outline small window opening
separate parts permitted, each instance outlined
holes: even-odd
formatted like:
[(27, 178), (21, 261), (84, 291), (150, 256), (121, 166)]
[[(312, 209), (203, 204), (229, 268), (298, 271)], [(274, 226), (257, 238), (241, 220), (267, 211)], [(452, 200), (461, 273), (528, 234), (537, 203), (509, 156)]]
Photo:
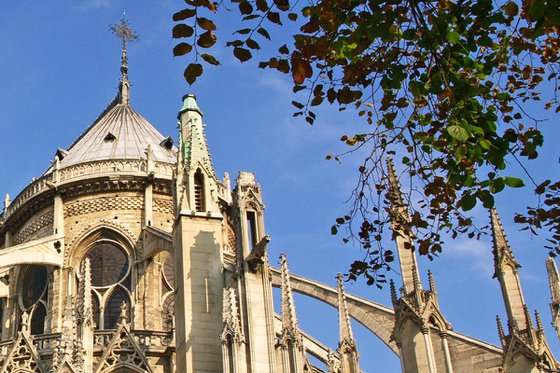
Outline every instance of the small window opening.
[(195, 211), (199, 212), (203, 212), (207, 209), (205, 208), (204, 191), (204, 178), (200, 169), (198, 169), (194, 176), (194, 193)]
[(166, 138), (159, 144), (162, 146), (170, 150), (171, 150), (174, 144), (173, 140), (170, 136)]
[(110, 132), (105, 136), (104, 141), (107, 142), (112, 142), (116, 139), (115, 135), (114, 135)]
[(229, 333), (227, 336), (227, 340), (228, 360), (229, 372), (235, 372), (234, 357), (235, 359), (234, 352), (234, 344), (232, 336)]
[(254, 211), (247, 211), (247, 222), (248, 236), (251, 250), (252, 249), (257, 245), (257, 236), (256, 219), (256, 215)]

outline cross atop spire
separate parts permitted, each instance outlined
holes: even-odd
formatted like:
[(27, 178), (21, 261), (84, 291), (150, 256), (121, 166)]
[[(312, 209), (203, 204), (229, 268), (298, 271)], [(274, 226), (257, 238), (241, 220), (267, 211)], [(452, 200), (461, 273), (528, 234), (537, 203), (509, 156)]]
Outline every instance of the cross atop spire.
[(120, 103), (123, 104), (128, 105), (130, 101), (129, 96), (130, 83), (127, 76), (128, 70), (126, 46), (127, 41), (134, 41), (138, 39), (138, 35), (129, 25), (126, 19), (124, 9), (123, 11), (123, 15), (120, 23), (110, 26), (110, 30), (118, 36), (122, 41), (121, 73), (121, 77), (119, 87), (119, 93)]

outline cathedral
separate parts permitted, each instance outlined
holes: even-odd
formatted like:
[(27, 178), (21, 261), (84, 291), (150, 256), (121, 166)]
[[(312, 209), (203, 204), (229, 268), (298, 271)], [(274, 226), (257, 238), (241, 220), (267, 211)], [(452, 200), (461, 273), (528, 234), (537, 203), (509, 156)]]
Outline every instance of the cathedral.
[[(261, 186), (252, 172), (240, 172), (234, 179), (217, 177), (206, 140), (202, 113), (193, 94), (184, 95), (177, 117), (178, 135), (163, 135), (131, 107), (126, 42), (134, 36), (125, 21), (114, 28), (122, 40), (121, 74), (117, 96), (67, 149), (58, 149), (47, 169), (13, 199), (6, 195), (0, 221), (0, 373), (16, 372), (69, 373), (147, 372), (154, 373), (296, 373), (313, 372), (346, 373), (375, 372), (375, 367), (360, 366), (360, 352), (366, 353), (368, 346), (357, 346), (349, 320), (355, 319), (387, 346), (399, 359), (402, 373), (493, 373), (558, 372), (559, 366), (549, 347), (538, 312), (533, 315), (523, 297), (518, 265), (496, 210), (489, 211), (492, 229), (495, 278), (500, 284), (508, 320), (497, 320), (497, 331), (502, 345), (496, 346), (454, 331), (440, 308), (434, 276), (429, 272), (427, 287), (420, 280), (412, 233), (406, 229), (410, 218), (391, 159), (388, 161), (392, 228), (395, 234), (402, 283), (390, 285), (392, 305), (388, 306), (346, 293), (340, 274), (335, 288), (289, 272), (288, 257), (282, 253), (278, 268), (273, 265), (278, 259), (269, 257)], [(338, 348), (333, 350), (299, 328), (294, 292), (320, 300), (338, 309)], [(560, 330), (560, 278), (554, 261), (547, 261), (552, 299), (553, 326)], [(273, 288), (280, 289), (280, 313), (275, 313)]]

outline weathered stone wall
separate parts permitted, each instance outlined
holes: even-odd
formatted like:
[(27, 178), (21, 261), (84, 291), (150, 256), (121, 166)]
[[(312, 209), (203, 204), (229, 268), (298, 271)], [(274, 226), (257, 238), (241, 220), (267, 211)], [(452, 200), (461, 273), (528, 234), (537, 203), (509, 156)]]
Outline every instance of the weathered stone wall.
[(53, 208), (49, 207), (37, 213), (22, 225), (13, 236), (13, 240), (12, 245), (17, 245), (37, 239), (46, 237), (52, 234), (53, 225)]

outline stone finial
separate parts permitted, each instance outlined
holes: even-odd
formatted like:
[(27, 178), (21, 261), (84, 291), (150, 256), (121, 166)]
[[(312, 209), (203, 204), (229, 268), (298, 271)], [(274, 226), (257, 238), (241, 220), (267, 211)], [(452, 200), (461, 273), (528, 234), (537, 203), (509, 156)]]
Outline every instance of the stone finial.
[(538, 310), (535, 310), (534, 313), (535, 313), (535, 317), (536, 321), (537, 331), (542, 332), (544, 330), (543, 327), (541, 318), (539, 313)]
[(11, 203), (11, 199), (9, 194), (6, 194), (4, 200), (4, 211), (9, 207)]
[(437, 291), (435, 283), (435, 280), (433, 274), (429, 269), (428, 271), (428, 275), (430, 290), (434, 295), (437, 295)]
[(123, 301), (120, 306), (120, 313), (118, 321), (118, 324), (122, 325), (126, 325), (128, 322), (128, 313), (129, 305), (124, 301)]
[(496, 319), (498, 331), (499, 337), (503, 345), (505, 340), (505, 335), (503, 327), (501, 320), (499, 316), (496, 316)]
[(30, 330), (29, 329), (30, 325), (29, 324), (29, 314), (25, 311), (24, 311), (21, 316), (21, 332), (24, 334), (29, 335)]
[(396, 287), (394, 282), (392, 278), (390, 281), (390, 288), (391, 298), (394, 309), (396, 309), (398, 304), (398, 300), (396, 288)]
[(129, 105), (130, 101), (129, 95), (130, 83), (128, 79), (128, 66), (126, 45), (127, 41), (134, 41), (138, 39), (138, 36), (128, 23), (125, 16), (125, 12), (123, 10), (123, 15), (119, 24), (115, 24), (109, 28), (114, 33), (122, 40), (121, 71), (121, 77), (119, 87), (119, 103), (125, 105)]

